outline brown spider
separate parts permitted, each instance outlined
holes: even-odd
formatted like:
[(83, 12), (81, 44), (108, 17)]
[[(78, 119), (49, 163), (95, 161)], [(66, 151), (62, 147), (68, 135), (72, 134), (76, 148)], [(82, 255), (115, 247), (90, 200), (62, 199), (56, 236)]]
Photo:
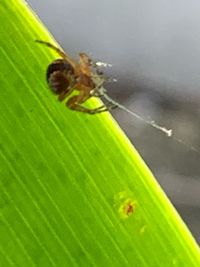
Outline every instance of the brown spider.
[(104, 95), (105, 90), (102, 86), (105, 79), (103, 78), (102, 74), (98, 69), (94, 70), (94, 68), (97, 68), (96, 64), (84, 53), (79, 53), (79, 62), (77, 62), (68, 55), (65, 52), (46, 41), (36, 40), (36, 42), (43, 44), (47, 46), (57, 52), (61, 57), (61, 59), (57, 59), (50, 64), (47, 69), (47, 80), (49, 85), (51, 89), (58, 97), (59, 101), (63, 101), (67, 97), (75, 90), (79, 91), (79, 95), (74, 95), (69, 98), (66, 103), (67, 107), (74, 110), (90, 114), (94, 114), (104, 112), (112, 109), (117, 106), (111, 102), (108, 102), (108, 106), (103, 105), (99, 107), (94, 109), (90, 109), (81, 105), (84, 103), (91, 97), (100, 97)]

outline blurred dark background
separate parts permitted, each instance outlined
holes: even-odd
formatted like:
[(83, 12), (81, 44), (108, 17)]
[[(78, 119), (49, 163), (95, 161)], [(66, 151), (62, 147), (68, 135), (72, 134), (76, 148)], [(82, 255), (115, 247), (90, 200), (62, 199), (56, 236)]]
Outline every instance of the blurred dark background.
[(113, 115), (135, 146), (144, 159), (200, 244), (200, 154), (191, 150), (188, 146), (193, 146), (200, 150), (200, 138), (199, 134), (200, 126), (199, 118), (200, 112), (200, 2), (193, 0), (142, 0), (138, 1), (134, 0), (103, 0), (99, 1), (89, 0), (45, 0), (41, 1), (35, 0), (26, 0), (30, 5), (64, 49), (75, 57), (79, 51), (84, 51), (94, 58), (114, 64), (112, 68), (105, 71), (119, 82), (106, 84), (109, 93), (115, 100), (149, 120), (154, 120), (161, 125), (173, 130), (174, 135), (178, 138), (184, 140), (188, 147), (139, 121), (130, 115), (119, 109), (113, 110)]

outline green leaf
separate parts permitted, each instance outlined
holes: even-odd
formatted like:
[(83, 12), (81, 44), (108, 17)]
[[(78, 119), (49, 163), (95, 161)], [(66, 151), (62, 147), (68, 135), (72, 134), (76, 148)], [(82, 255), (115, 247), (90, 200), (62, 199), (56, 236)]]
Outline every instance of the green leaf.
[[(0, 124), (0, 266), (42, 266), (89, 266), (110, 267), (139, 266), (143, 267), (170, 266), (191, 267), (200, 265), (200, 253), (197, 245), (185, 225), (160, 188), (144, 163), (129, 141), (113, 119), (108, 113), (90, 116), (67, 109), (64, 103), (60, 103), (48, 88), (45, 79), (46, 68), (57, 56), (54, 52), (44, 46), (35, 43), (35, 39), (45, 40), (54, 43), (52, 38), (35, 15), (30, 10), (24, 2), (19, 0), (0, 0), (0, 34), (1, 38), (0, 49), (0, 83), (1, 87)], [(88, 103), (93, 107), (100, 105), (100, 101), (92, 100)]]

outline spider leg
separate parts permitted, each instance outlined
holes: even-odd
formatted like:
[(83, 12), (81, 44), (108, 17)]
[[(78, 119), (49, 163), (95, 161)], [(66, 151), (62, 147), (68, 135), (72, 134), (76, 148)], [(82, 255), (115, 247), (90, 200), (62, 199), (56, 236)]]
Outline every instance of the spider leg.
[(66, 104), (68, 108), (72, 109), (73, 110), (85, 113), (91, 114), (95, 114), (105, 112), (115, 108), (117, 106), (113, 106), (107, 107), (104, 105), (103, 105), (99, 107), (94, 109), (90, 109), (86, 107), (85, 107), (77, 102), (77, 100), (78, 96), (74, 96), (72, 97), (68, 100)]
[(74, 87), (69, 87), (59, 95), (58, 98), (59, 101), (62, 101), (71, 94), (74, 89)]
[(89, 94), (89, 90), (87, 94), (85, 91), (80, 91), (80, 94), (72, 97), (68, 99), (67, 104), (66, 102), (67, 107), (68, 107), (73, 110), (79, 111), (85, 113), (91, 114), (95, 114), (108, 111), (117, 107), (116, 105), (112, 105), (107, 107), (108, 106), (103, 105), (99, 107), (94, 109), (90, 109), (86, 107), (85, 108), (82, 104), (91, 97)]
[(77, 63), (72, 59), (71, 59), (69, 55), (68, 55), (63, 51), (59, 48), (48, 42), (40, 40), (34, 40), (38, 43), (43, 44), (57, 52), (61, 57), (70, 63), (73, 67), (74, 68), (76, 67)]
[(103, 97), (104, 92), (103, 92), (100, 90), (101, 88), (97, 86), (95, 88), (90, 91), (90, 96), (93, 97)]
[(90, 114), (95, 114), (105, 112), (110, 111), (115, 108), (117, 108), (117, 106), (116, 105), (108, 106), (104, 105), (102, 106), (101, 106), (98, 108), (91, 110)]
[(106, 91), (105, 87), (104, 89), (103, 86), (105, 79), (102, 77), (96, 74), (92, 74), (92, 78), (91, 76), (93, 82), (95, 86), (90, 92), (90, 95), (95, 97), (99, 97), (103, 96), (103, 95)]

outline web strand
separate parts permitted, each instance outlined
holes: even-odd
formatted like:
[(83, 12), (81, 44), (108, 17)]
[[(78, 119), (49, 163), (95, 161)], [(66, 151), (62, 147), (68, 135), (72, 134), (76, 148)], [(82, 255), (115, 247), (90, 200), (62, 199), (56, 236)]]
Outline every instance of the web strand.
[(150, 121), (145, 119), (141, 116), (134, 112), (128, 109), (124, 106), (118, 103), (111, 98), (104, 92), (103, 94), (104, 98), (121, 109), (122, 109), (136, 118), (141, 121), (162, 132), (166, 134), (169, 137), (173, 136), (172, 135), (172, 129), (168, 129), (164, 127), (159, 125), (154, 121)]
[(162, 126), (161, 126), (154, 121), (147, 120), (138, 114), (130, 110), (124, 106), (115, 101), (110, 97), (106, 94), (106, 90), (104, 89), (102, 93), (103, 97), (110, 102), (115, 105), (119, 108), (130, 114), (136, 118), (137, 119), (147, 124), (163, 133), (168, 137), (172, 138), (175, 141), (181, 144), (188, 149), (197, 153), (200, 154), (200, 150), (197, 148), (187, 143), (183, 140), (175, 136), (174, 137), (173, 131), (172, 129), (168, 129)]

